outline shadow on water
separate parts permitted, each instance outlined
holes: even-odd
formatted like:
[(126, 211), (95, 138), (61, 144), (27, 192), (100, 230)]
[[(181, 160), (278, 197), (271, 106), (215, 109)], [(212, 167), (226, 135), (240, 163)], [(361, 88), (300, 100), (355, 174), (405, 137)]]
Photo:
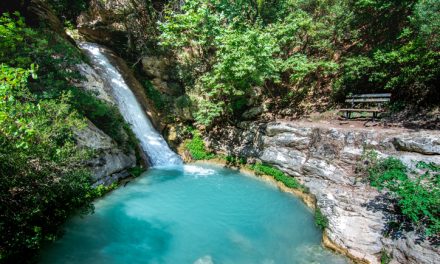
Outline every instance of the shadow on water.
[(394, 240), (403, 239), (407, 238), (406, 234), (409, 232), (414, 232), (417, 236), (416, 243), (420, 243), (426, 240), (431, 244), (436, 246), (440, 245), (440, 236), (435, 236), (426, 237), (423, 231), (417, 230), (416, 229), (410, 219), (404, 215), (398, 205), (398, 201), (386, 194), (380, 194), (373, 199), (366, 203), (361, 205), (365, 207), (370, 211), (377, 212), (381, 212), (385, 221), (385, 223), (380, 233), (385, 237), (390, 238)]

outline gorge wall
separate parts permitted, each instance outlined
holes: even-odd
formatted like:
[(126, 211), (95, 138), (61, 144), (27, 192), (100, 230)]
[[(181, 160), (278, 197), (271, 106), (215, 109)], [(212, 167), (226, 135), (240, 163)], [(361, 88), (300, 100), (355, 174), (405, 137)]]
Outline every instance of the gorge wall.
[[(89, 121), (86, 128), (76, 131), (76, 140), (79, 146), (89, 147), (94, 153), (94, 157), (88, 161), (87, 166), (91, 168), (94, 181), (96, 185), (102, 184), (109, 185), (131, 175), (128, 170), (136, 165), (135, 149), (127, 150), (121, 149), (111, 137), (106, 134)], [(76, 85), (84, 90), (92, 92), (96, 97), (112, 105), (116, 104), (115, 100), (112, 94), (110, 84), (105, 82), (100, 76), (97, 71), (88, 64), (85, 63), (77, 65), (77, 69), (85, 79)]]
[(409, 232), (397, 238), (388, 238), (383, 235), (386, 225), (386, 219), (392, 216), (385, 198), (377, 190), (369, 186), (365, 180), (354, 172), (365, 148), (375, 150), (381, 156), (394, 155), (410, 166), (414, 166), (417, 161), (433, 162), (440, 163), (440, 131), (412, 131), (401, 129), (377, 129), (342, 127), (332, 127), (325, 124), (305, 122), (282, 122), (260, 123), (244, 122), (235, 127), (230, 127), (211, 131), (206, 139), (207, 144), (212, 150), (230, 155), (242, 156), (274, 165), (303, 183), (316, 198), (318, 206), (330, 222), (324, 236), (324, 244), (341, 252), (362, 263), (380, 263), (381, 250), (385, 250), (393, 255), (393, 263), (436, 263), (440, 258), (440, 249), (426, 241), (417, 241), (415, 233)]

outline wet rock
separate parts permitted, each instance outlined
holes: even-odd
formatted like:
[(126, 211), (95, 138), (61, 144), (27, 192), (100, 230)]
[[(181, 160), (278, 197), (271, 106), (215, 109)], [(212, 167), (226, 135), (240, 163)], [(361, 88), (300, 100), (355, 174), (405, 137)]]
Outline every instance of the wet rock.
[(89, 122), (87, 127), (83, 129), (75, 131), (75, 136), (78, 146), (88, 147), (94, 151), (94, 157), (86, 163), (91, 168), (93, 179), (97, 184), (104, 184), (109, 185), (114, 182), (117, 182), (125, 174), (124, 171), (135, 166), (136, 164), (136, 159), (134, 151), (127, 153), (120, 149), (114, 141), (110, 137), (100, 130), (90, 122)]
[(78, 83), (77, 87), (81, 88), (94, 94), (98, 98), (114, 105), (116, 105), (110, 85), (106, 83), (92, 67), (85, 63), (76, 65), (78, 71), (85, 79)]

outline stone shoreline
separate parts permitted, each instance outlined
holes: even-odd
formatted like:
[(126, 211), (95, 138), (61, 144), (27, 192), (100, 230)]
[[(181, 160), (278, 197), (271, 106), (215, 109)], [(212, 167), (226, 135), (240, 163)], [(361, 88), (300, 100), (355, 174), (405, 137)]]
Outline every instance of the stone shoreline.
[(376, 151), (381, 157), (392, 156), (397, 157), (410, 167), (414, 166), (417, 161), (440, 163), (440, 131), (364, 128), (336, 127), (312, 123), (284, 122), (259, 123), (251, 122), (241, 123), (236, 127), (226, 127), (211, 131), (205, 139), (208, 147), (217, 153), (245, 157), (249, 160), (258, 160), (276, 167), (295, 178), (310, 190), (311, 195), (316, 198), (316, 205), (329, 220), (329, 225), (324, 234), (323, 241), (324, 245), (347, 256), (357, 263), (380, 263), (380, 258), (383, 251), (393, 256), (392, 263), (423, 263), (432, 264), (440, 262), (440, 249), (426, 241), (417, 241), (414, 232), (404, 233), (402, 237), (392, 239), (384, 236), (383, 232), (389, 212), (378, 201), (383, 195), (356, 174), (355, 170), (365, 149)]

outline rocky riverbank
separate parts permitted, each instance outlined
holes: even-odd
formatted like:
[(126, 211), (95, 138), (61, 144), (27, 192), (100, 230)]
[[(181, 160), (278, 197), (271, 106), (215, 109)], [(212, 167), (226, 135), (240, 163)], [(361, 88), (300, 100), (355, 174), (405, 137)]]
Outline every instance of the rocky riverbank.
[(417, 241), (414, 232), (407, 233), (395, 239), (384, 237), (383, 233), (386, 226), (386, 219), (389, 213), (384, 205), (379, 203), (381, 194), (354, 172), (365, 149), (371, 149), (383, 156), (392, 155), (400, 159), (409, 166), (414, 166), (417, 161), (435, 162), (440, 164), (440, 131), (416, 131), (401, 129), (386, 129), (339, 127), (333, 127), (311, 122), (285, 122), (257, 123), (240, 123), (239, 127), (231, 127), (211, 131), (206, 139), (208, 146), (219, 153), (242, 156), (274, 165), (297, 179), (308, 188), (316, 198), (318, 207), (330, 221), (324, 237), (324, 244), (348, 256), (359, 263), (380, 263), (381, 251), (389, 252), (393, 257), (392, 263), (437, 263), (440, 258), (440, 249), (426, 241)]

